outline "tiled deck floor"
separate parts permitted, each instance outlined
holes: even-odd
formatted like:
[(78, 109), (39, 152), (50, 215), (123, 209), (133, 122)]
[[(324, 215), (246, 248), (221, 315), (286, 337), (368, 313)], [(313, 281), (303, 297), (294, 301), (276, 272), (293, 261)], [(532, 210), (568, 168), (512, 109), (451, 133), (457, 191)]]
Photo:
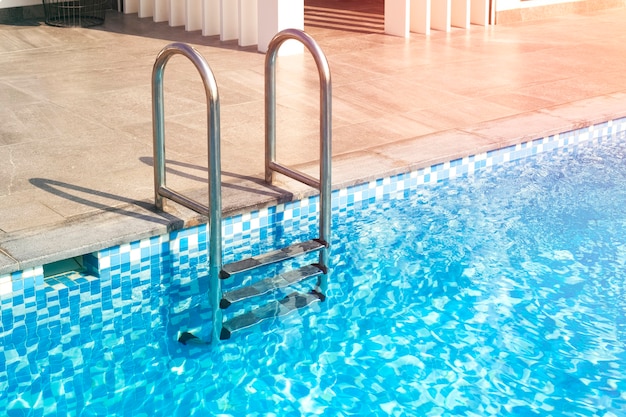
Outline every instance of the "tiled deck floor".
[[(264, 56), (253, 47), (239, 48), (236, 42), (224, 42), (146, 19), (110, 11), (103, 26), (87, 29), (50, 27), (36, 21), (0, 25), (0, 274), (76, 255), (164, 231), (172, 221), (189, 218), (190, 212), (175, 209), (169, 214), (154, 213), (152, 203), (153, 188), (151, 106), (151, 71), (157, 51), (174, 40), (193, 44), (212, 66), (220, 91), (224, 206), (228, 210), (278, 196), (279, 190), (258, 185), (263, 169), (263, 80)], [(626, 8), (520, 24), (454, 30), (450, 33), (434, 31), (430, 37), (412, 33), (410, 40), (382, 35), (382, 2), (326, 2), (309, 2), (305, 29), (316, 39), (328, 57), (333, 77), (333, 128), (334, 182), (336, 186), (474, 153), (491, 148), (626, 115)], [(173, 188), (193, 190), (192, 195), (206, 195), (206, 108), (199, 77), (190, 63), (176, 56), (166, 65), (165, 76), (169, 183)], [(314, 170), (318, 139), (318, 75), (308, 54), (278, 58), (278, 156), (282, 161)], [(339, 5), (348, 10), (331, 13), (343, 17), (342, 23), (316, 17), (320, 9)], [(284, 187), (296, 193), (300, 188), (285, 183)]]

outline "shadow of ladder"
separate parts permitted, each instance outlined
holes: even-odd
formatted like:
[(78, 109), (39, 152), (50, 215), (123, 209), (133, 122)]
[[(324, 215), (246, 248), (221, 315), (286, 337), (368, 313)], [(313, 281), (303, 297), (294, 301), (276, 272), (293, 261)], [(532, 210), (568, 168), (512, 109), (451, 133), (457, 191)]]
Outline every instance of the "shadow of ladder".
[[(324, 301), (328, 283), (328, 266), (330, 234), (331, 202), (331, 87), (330, 70), (325, 56), (315, 41), (306, 33), (297, 29), (287, 29), (280, 32), (270, 41), (265, 61), (265, 182), (272, 184), (275, 174), (280, 173), (319, 190), (319, 236), (314, 239), (295, 243), (285, 248), (223, 265), (222, 260), (222, 245), (221, 226), (222, 222), (219, 99), (215, 78), (208, 64), (196, 50), (187, 44), (173, 43), (162, 49), (154, 63), (152, 83), (155, 187), (155, 204), (158, 210), (164, 210), (165, 199), (169, 199), (208, 217), (209, 253), (209, 294), (212, 316), (211, 341), (228, 339), (235, 332), (288, 313), (317, 301)], [(209, 206), (200, 203), (166, 187), (165, 162), (163, 76), (165, 65), (171, 57), (180, 54), (191, 60), (201, 75), (206, 92), (207, 100), (209, 155)], [(317, 66), (320, 79), (320, 170), (319, 179), (276, 162), (276, 99), (275, 64), (280, 46), (289, 39), (300, 41), (312, 54)], [(222, 291), (222, 281), (233, 278), (242, 273), (268, 265), (280, 263), (314, 252), (318, 252), (318, 261), (253, 283), (227, 292)], [(317, 276), (316, 286), (309, 292), (294, 292), (279, 300), (271, 300), (224, 321), (222, 311), (237, 303), (255, 298), (298, 283)], [(183, 344), (196, 337), (186, 332), (179, 340)]]

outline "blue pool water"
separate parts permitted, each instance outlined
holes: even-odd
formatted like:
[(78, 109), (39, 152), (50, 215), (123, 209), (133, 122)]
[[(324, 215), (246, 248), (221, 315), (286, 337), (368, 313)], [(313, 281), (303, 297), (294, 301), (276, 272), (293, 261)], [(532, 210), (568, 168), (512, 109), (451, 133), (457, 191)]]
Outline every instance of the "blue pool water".
[[(376, 199), (374, 195), (334, 212), (331, 260), (333, 267), (327, 301), (210, 347), (184, 346), (176, 342), (178, 331), (189, 329), (201, 335), (209, 331), (202, 244), (196, 257), (166, 255), (140, 243), (129, 256), (113, 251), (103, 264), (115, 264), (110, 258), (129, 258), (98, 278), (73, 274), (25, 285), (23, 299), (2, 299), (0, 370), (0, 407), (10, 416), (288, 416), (311, 415), (336, 416), (626, 416), (626, 164), (626, 135), (620, 134), (534, 155), (519, 161), (502, 163), (455, 178), (409, 187)], [(264, 249), (264, 244), (283, 244), (291, 234), (279, 226), (258, 231), (251, 240), (232, 242), (226, 258), (235, 258)], [(288, 222), (304, 236), (314, 229), (313, 222)], [(134, 253), (145, 252), (159, 263), (132, 263)], [(188, 236), (176, 240), (177, 250), (183, 251), (198, 239)]]

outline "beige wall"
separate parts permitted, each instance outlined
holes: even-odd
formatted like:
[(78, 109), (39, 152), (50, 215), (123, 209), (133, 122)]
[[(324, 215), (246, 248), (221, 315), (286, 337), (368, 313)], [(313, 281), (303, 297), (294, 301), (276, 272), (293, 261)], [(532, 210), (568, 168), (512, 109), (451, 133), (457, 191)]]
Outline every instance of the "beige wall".
[(568, 3), (584, 1), (585, 0), (495, 0), (496, 4), (496, 9), (498, 12), (508, 10), (514, 9), (534, 7), (550, 5), (562, 3)]
[(495, 24), (502, 24), (542, 19), (576, 13), (582, 13), (605, 9), (626, 7), (626, 0), (524, 0), (493, 0), (495, 3)]
[(23, 6), (38, 5), (42, 4), (42, 1), (40, 0), (0, 0), (0, 9), (3, 8), (21, 7)]

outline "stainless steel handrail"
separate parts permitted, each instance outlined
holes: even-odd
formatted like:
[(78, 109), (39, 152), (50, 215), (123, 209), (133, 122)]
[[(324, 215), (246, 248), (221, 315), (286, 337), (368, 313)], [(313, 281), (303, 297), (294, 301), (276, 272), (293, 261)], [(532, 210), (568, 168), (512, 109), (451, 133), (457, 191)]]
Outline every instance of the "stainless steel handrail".
[[(209, 237), (209, 268), (210, 284), (209, 295), (212, 308), (212, 341), (218, 341), (222, 325), (222, 314), (219, 305), (222, 294), (219, 273), (222, 267), (222, 224), (220, 134), (219, 95), (216, 81), (212, 71), (208, 64), (200, 54), (191, 46), (181, 43), (173, 43), (168, 45), (160, 51), (153, 66), (152, 81), (154, 174), (155, 194), (155, 204), (158, 210), (163, 210), (165, 205), (164, 198), (172, 200), (194, 211), (207, 216), (209, 220), (207, 225)], [(194, 64), (200, 75), (204, 86), (207, 102), (208, 136), (208, 166), (209, 170), (208, 181), (208, 206), (187, 197), (171, 189), (166, 186), (165, 153), (165, 131), (163, 89), (163, 77), (165, 65), (171, 57), (178, 54), (185, 56)]]
[[(272, 184), (275, 171), (320, 190), (320, 239), (330, 244), (331, 204), (331, 194), (332, 190), (331, 175), (331, 112), (331, 102), (332, 92), (330, 68), (327, 60), (322, 50), (312, 37), (303, 31), (296, 29), (287, 29), (278, 33), (269, 43), (265, 61), (265, 178), (266, 182)], [(317, 66), (320, 80), (320, 168), (319, 179), (315, 179), (307, 174), (280, 164), (276, 162), (276, 75), (275, 64), (280, 46), (289, 39), (293, 39), (302, 43), (311, 53)], [(328, 266), (328, 248), (320, 251), (320, 264)], [(327, 286), (327, 274), (324, 274), (318, 284), (321, 293), (325, 294)]]

